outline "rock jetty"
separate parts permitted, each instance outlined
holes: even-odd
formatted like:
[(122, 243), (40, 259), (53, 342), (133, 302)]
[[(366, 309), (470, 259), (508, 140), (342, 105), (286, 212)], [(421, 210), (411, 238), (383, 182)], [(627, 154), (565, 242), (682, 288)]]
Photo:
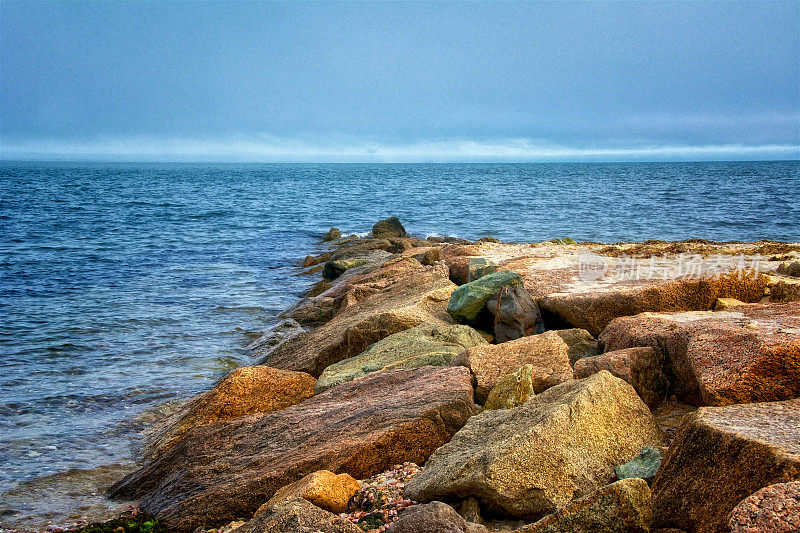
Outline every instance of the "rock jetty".
[(661, 533), (789, 531), (797, 527), (800, 460), (800, 243), (719, 243), (700, 240), (612, 244), (578, 243), (568, 237), (530, 244), (504, 244), (495, 239), (418, 238), (394, 217), (377, 222), (368, 237), (345, 236), (335, 227), (325, 234), (318, 253), (301, 260), (300, 270), (318, 280), (305, 297), (249, 347), (255, 365), (241, 368), (145, 431), (143, 465), (110, 488), (114, 497), (138, 500), (143, 513), (177, 533), (422, 532), (648, 532)]

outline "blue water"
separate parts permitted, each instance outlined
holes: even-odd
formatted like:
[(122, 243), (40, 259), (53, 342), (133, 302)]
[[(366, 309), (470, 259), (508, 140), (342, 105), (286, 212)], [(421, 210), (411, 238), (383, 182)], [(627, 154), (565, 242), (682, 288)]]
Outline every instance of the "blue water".
[(21, 482), (75, 468), (84, 469), (132, 461), (130, 442), (138, 416), (164, 402), (198, 393), (231, 368), (251, 362), (242, 347), (282, 309), (292, 304), (313, 280), (296, 276), (293, 262), (316, 249), (316, 239), (332, 225), (347, 232), (366, 232), (377, 219), (397, 214), (410, 232), (423, 236), (438, 233), (473, 238), (490, 235), (512, 241), (539, 241), (562, 236), (595, 241), (702, 238), (717, 240), (800, 240), (800, 162), (750, 163), (474, 165), (249, 165), (1, 163), (0, 171), (0, 490), (9, 490)]

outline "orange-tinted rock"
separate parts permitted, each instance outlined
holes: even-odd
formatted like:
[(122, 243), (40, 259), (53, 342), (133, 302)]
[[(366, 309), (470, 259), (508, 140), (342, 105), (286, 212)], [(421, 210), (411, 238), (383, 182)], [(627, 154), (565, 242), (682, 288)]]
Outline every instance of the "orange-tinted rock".
[(304, 498), (318, 507), (337, 514), (345, 512), (349, 501), (355, 493), (359, 491), (361, 487), (360, 483), (351, 476), (345, 473), (337, 475), (327, 470), (321, 470), (310, 474), (297, 481), (279, 489), (265, 505), (267, 507), (278, 504), (294, 497)]
[(239, 368), (231, 373), (209, 392), (197, 396), (177, 411), (156, 424), (148, 432), (153, 440), (146, 450), (146, 455), (151, 456), (162, 452), (171, 446), (192, 428), (213, 422), (241, 417), (255, 413), (267, 413), (285, 408), (303, 401), (313, 396), (316, 380), (307, 373), (281, 370), (263, 366)]
[(218, 422), (196, 428), (154, 461), (126, 477), (112, 489), (116, 497), (140, 499), (144, 511), (166, 520), (172, 531), (190, 531), (201, 525), (217, 525), (251, 515), (280, 488), (313, 472), (324, 469), (362, 479), (386, 470), (389, 466), (407, 461), (423, 463), (433, 451), (448, 441), (475, 411), (471, 380), (468, 370), (460, 367), (424, 367), (419, 369), (382, 372), (335, 387), (304, 402), (279, 411)]
[(663, 356), (660, 351), (650, 347), (637, 347), (608, 352), (596, 356), (581, 358), (575, 363), (574, 374), (576, 378), (583, 378), (603, 370), (608, 370), (613, 375), (622, 379), (631, 384), (642, 399), (651, 409), (659, 405), (664, 399), (667, 389), (667, 380), (662, 371), (662, 362)]
[(767, 485), (800, 480), (800, 399), (786, 401), (736, 405), (721, 407), (702, 407), (687, 417), (685, 422), (664, 458), (652, 486), (654, 501), (653, 528), (678, 528), (697, 533), (727, 531), (728, 514), (745, 498)]
[(665, 356), (667, 374), (672, 382), (671, 388), (678, 397), (699, 405), (721, 405), (782, 400), (800, 396), (800, 303), (796, 303), (740, 306), (731, 311), (717, 312), (695, 312), (672, 314), (646, 314), (615, 319), (599, 338), (608, 351), (638, 346), (651, 346), (662, 351)]
[(476, 396), (481, 402), (485, 401), (492, 388), (505, 376), (528, 364), (532, 365), (531, 378), (534, 392), (538, 394), (548, 388), (573, 378), (573, 373), (569, 362), (568, 347), (558, 334), (551, 332), (529, 336), (495, 345), (488, 344), (475, 346), (467, 350), (457, 357), (454, 363), (466, 366), (471, 370), (477, 380)]
[(729, 516), (728, 525), (732, 533), (787, 533), (800, 531), (800, 480), (795, 482), (774, 484), (764, 488), (751, 495), (736, 506)]

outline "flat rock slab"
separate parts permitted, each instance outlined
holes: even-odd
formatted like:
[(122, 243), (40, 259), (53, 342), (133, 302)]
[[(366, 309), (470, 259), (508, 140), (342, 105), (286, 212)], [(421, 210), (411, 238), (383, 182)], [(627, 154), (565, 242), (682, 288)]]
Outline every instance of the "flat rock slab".
[(645, 314), (615, 319), (599, 338), (607, 351), (639, 346), (652, 346), (664, 354), (672, 388), (680, 399), (698, 405), (719, 405), (784, 400), (800, 396), (800, 301), (794, 303), (740, 306), (731, 311), (664, 314)]
[(125, 478), (113, 487), (114, 496), (140, 499), (143, 510), (165, 520), (175, 531), (190, 531), (201, 525), (216, 525), (251, 515), (280, 488), (318, 470), (346, 473), (360, 480), (406, 461), (423, 463), (433, 451), (449, 440), (475, 411), (471, 379), (468, 371), (460, 367), (424, 367), (419, 369), (382, 372), (337, 387), (301, 403), (279, 411), (210, 424), (193, 430), (159, 458)]
[(588, 495), (611, 481), (614, 466), (628, 461), (645, 447), (663, 445), (663, 438), (649, 410), (629, 384), (603, 371), (586, 379), (567, 382), (551, 388), (517, 408), (485, 411), (471, 418), (449, 443), (436, 450), (420, 473), (407, 483), (404, 495), (414, 501), (475, 497), (488, 509), (527, 519), (536, 519), (566, 507), (575, 499)]
[(718, 407), (702, 407), (687, 417), (685, 422), (664, 458), (652, 486), (654, 498), (654, 513), (653, 528), (678, 528), (699, 533), (725, 531), (729, 513), (744, 499), (765, 486), (777, 483), (800, 480), (800, 398), (781, 402), (770, 402)]
[(728, 525), (732, 533), (786, 533), (800, 531), (800, 481), (770, 485), (758, 491), (741, 502), (729, 515)]

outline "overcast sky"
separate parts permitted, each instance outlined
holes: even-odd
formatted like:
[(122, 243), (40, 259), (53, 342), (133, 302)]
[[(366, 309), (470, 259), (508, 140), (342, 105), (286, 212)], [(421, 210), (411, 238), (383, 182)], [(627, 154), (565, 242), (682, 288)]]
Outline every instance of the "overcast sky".
[(478, 161), (736, 159), (800, 158), (800, 2), (642, 2), (418, 3), (68, 2), (0, 2), (0, 146), (3, 158), (71, 158), (157, 160), (369, 161)]

